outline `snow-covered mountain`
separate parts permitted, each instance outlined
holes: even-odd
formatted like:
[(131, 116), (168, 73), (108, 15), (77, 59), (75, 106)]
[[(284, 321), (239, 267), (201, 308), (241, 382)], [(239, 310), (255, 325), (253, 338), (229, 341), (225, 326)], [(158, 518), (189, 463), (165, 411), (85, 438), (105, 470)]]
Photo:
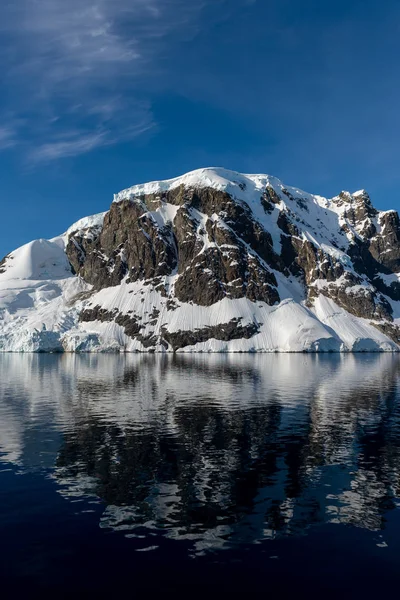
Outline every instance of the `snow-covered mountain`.
[(400, 221), (396, 211), (376, 211), (366, 191), (343, 192), (331, 199), (309, 194), (267, 175), (246, 175), (220, 168), (200, 169), (174, 179), (134, 186), (115, 195), (109, 211), (79, 220), (64, 234), (49, 240), (35, 240), (10, 253), (0, 263), (0, 351), (139, 351), (143, 352), (298, 351), (398, 351), (400, 347)]

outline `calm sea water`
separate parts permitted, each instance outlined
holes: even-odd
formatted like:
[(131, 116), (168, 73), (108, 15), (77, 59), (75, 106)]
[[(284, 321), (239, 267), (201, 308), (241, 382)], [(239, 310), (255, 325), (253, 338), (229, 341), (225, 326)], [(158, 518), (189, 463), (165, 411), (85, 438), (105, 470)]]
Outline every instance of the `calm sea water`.
[(367, 355), (209, 355), (186, 356), (0, 355), (0, 596), (99, 597), (143, 598), (174, 593), (175, 597), (242, 597), (254, 592), (263, 597), (319, 597), (366, 598), (397, 589), (400, 577), (400, 356), (371, 354)]

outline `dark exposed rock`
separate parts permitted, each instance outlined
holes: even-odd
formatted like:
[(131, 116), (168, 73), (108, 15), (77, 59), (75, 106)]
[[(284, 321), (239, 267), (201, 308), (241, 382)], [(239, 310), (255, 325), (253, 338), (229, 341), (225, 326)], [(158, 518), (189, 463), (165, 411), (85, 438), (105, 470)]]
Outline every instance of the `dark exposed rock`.
[(278, 216), (277, 223), (278, 227), (287, 235), (300, 237), (299, 231), (297, 227), (296, 227), (289, 218), (289, 214), (285, 211), (281, 211)]
[(192, 217), (187, 206), (179, 207), (174, 220), (174, 237), (177, 249), (178, 259), (178, 272), (181, 273), (186, 269), (190, 262), (202, 249), (203, 245), (200, 238), (196, 234), (197, 227), (199, 223)]
[(304, 280), (304, 272), (302, 268), (297, 261), (297, 255), (296, 250), (291, 237), (286, 235), (281, 234), (281, 245), (282, 249), (281, 256), (284, 266), (284, 270), (285, 274), (292, 274), (296, 276), (303, 276)]
[(357, 227), (366, 220), (370, 222), (370, 220), (377, 216), (378, 212), (373, 206), (370, 198), (367, 192), (363, 191), (353, 195), (343, 190), (337, 197), (333, 198), (333, 202), (339, 207), (345, 206), (344, 217), (349, 221), (352, 226)]
[(146, 349), (153, 348), (156, 346), (159, 341), (160, 341), (161, 345), (162, 345), (167, 348), (168, 344), (163, 340), (159, 340), (158, 336), (153, 335), (145, 336), (144, 336), (140, 334), (138, 335), (132, 336), (130, 337), (135, 337)]
[(383, 280), (378, 276), (373, 279), (373, 283), (377, 290), (394, 300), (400, 300), (400, 282), (393, 282), (389, 285), (385, 284)]
[(271, 305), (279, 301), (279, 296), (276, 289), (277, 282), (273, 273), (266, 269), (255, 256), (250, 255), (242, 248), (229, 249), (226, 253), (221, 253), (217, 248), (210, 248), (192, 261), (189, 266), (180, 276), (175, 285), (175, 294), (178, 300), (185, 302), (192, 301), (198, 305), (208, 306), (226, 297), (231, 298), (249, 297), (250, 299), (263, 300)]
[[(308, 290), (308, 296), (311, 301), (321, 293), (335, 301), (338, 305), (356, 316), (373, 319), (385, 319), (392, 320), (392, 310), (389, 304), (379, 291), (387, 294), (384, 284), (367, 287), (363, 283), (362, 279), (345, 271), (343, 264), (307, 240), (302, 239), (297, 227), (292, 221), (288, 212), (282, 211), (278, 219), (278, 225), (282, 230), (281, 242), (282, 246), (282, 258), (285, 266), (294, 276), (300, 276)], [(378, 262), (371, 252), (371, 240), (355, 237), (346, 251), (352, 260), (355, 270), (362, 275), (366, 275), (372, 280), (378, 272), (388, 272), (388, 270)], [(352, 202), (351, 214), (346, 217), (351, 219), (353, 225), (357, 224), (359, 219), (367, 220), (377, 216), (377, 211), (373, 208), (367, 195), (357, 195), (354, 202), (347, 193), (343, 193), (338, 197), (337, 202), (349, 203), (349, 197)], [(329, 283), (323, 287), (316, 289), (313, 285), (318, 279)], [(388, 295), (392, 297), (399, 292), (394, 285)], [(374, 228), (370, 228), (369, 233), (375, 234)], [(338, 281), (344, 274), (345, 276), (340, 283)]]
[(281, 200), (279, 196), (272, 186), (268, 185), (267, 185), (265, 190), (264, 193), (264, 197), (271, 203), (276, 204), (280, 204)]
[[(235, 202), (227, 193), (211, 189), (193, 190), (180, 187), (160, 195), (148, 195), (134, 201), (126, 200), (114, 204), (105, 216), (102, 230), (95, 239), (72, 237), (67, 245), (67, 253), (74, 270), (97, 289), (118, 285), (125, 276), (130, 283), (139, 280), (152, 284), (163, 296), (168, 296), (162, 276), (170, 275), (177, 267), (179, 277), (175, 286), (175, 294), (178, 300), (208, 306), (226, 297), (231, 298), (247, 297), (254, 300), (265, 300), (269, 305), (279, 302), (275, 277), (263, 263), (280, 268), (281, 261), (274, 251), (271, 237), (253, 217), (247, 204)], [(149, 213), (148, 208), (154, 210), (166, 201), (179, 206), (171, 226), (161, 229)], [(215, 213), (223, 216), (226, 226), (222, 226), (211, 218)], [(203, 227), (200, 222), (199, 213), (209, 215)], [(208, 247), (203, 247), (206, 236)], [(246, 244), (251, 248), (254, 254), (248, 251)]]
[[(343, 191), (340, 193), (338, 198), (350, 207), (345, 211), (344, 215), (354, 227), (366, 220), (377, 216), (378, 212), (372, 205), (369, 195), (365, 191), (353, 195)], [(339, 206), (341, 202), (337, 202)]]
[(173, 300), (172, 299), (168, 299), (166, 303), (166, 307), (168, 311), (172, 311), (178, 308), (178, 304)]
[(271, 186), (267, 186), (261, 198), (261, 203), (266, 213), (271, 213), (274, 209), (274, 205), (279, 204), (281, 200), (276, 192)]
[(95, 321), (106, 322), (115, 322), (119, 325), (124, 328), (125, 334), (133, 338), (137, 336), (143, 327), (143, 326), (139, 324), (135, 318), (127, 314), (122, 314), (115, 308), (112, 312), (102, 308), (98, 305), (95, 307), (83, 310), (80, 315), (80, 322), (87, 322)]
[[(292, 274), (296, 276), (301, 276), (306, 286), (309, 286), (318, 279), (329, 281), (336, 281), (344, 272), (344, 267), (340, 262), (331, 256), (325, 253), (310, 242), (294, 235), (283, 234), (281, 237), (283, 263)], [(283, 218), (280, 226), (286, 229), (290, 226)]]
[(339, 306), (354, 316), (372, 319), (392, 321), (392, 308), (385, 298), (372, 286), (369, 288), (361, 285), (361, 280), (349, 273), (346, 273), (340, 285), (336, 282), (321, 289), (310, 287), (309, 292), (310, 299), (322, 294), (335, 301)]
[(137, 320), (133, 317), (129, 315), (119, 313), (115, 318), (115, 322), (119, 325), (124, 328), (125, 334), (132, 338), (137, 337), (139, 333), (143, 326), (138, 324)]
[(381, 232), (372, 239), (370, 243), (369, 250), (373, 258), (383, 267), (392, 272), (400, 272), (400, 222), (398, 213), (394, 211), (389, 211), (382, 214), (380, 221)]
[(66, 252), (73, 271), (76, 274), (81, 274), (84, 265), (88, 254), (92, 252), (94, 243), (96, 240), (91, 237), (88, 238), (80, 232), (78, 232), (73, 234), (69, 237), (66, 249)]
[(381, 224), (381, 232), (373, 235), (371, 238), (367, 237), (361, 239), (355, 238), (349, 247), (348, 253), (351, 258), (355, 268), (360, 273), (366, 274), (371, 279), (380, 273), (387, 274), (400, 271), (400, 224), (398, 214), (392, 211), (383, 214), (380, 220)]
[(101, 307), (99, 304), (94, 307), (83, 310), (80, 314), (79, 320), (82, 322), (90, 322), (95, 321), (106, 322), (110, 322), (114, 320), (114, 318), (118, 313), (117, 309), (110, 311)]
[(6, 272), (6, 264), (7, 260), (11, 259), (10, 255), (6, 255), (0, 262), (0, 273), (2, 273)]
[(75, 238), (70, 239), (66, 251), (69, 259), (76, 272), (98, 289), (111, 286), (119, 285), (124, 277), (129, 274), (130, 281), (143, 280), (170, 274), (176, 265), (177, 259), (171, 239), (172, 231), (168, 228), (160, 229), (157, 224), (146, 211), (146, 207), (140, 203), (128, 201), (113, 203), (109, 211), (105, 216), (102, 230), (99, 236), (89, 244)]
[(171, 346), (174, 351), (187, 346), (213, 339), (225, 341), (242, 338), (249, 339), (259, 331), (259, 325), (252, 323), (244, 326), (240, 324), (240, 318), (231, 320), (227, 323), (218, 325), (213, 327), (208, 327), (187, 331), (180, 331), (171, 333), (164, 329), (162, 333), (164, 338)]
[(158, 309), (154, 308), (152, 312), (149, 316), (151, 319), (157, 319), (160, 313), (160, 311)]
[(400, 328), (392, 323), (384, 322), (386, 323), (381, 323), (371, 322), (370, 324), (372, 325), (386, 335), (396, 343), (400, 345)]
[(116, 309), (109, 311), (104, 309), (98, 305), (92, 308), (88, 308), (80, 313), (80, 322), (89, 322), (93, 321), (108, 322), (114, 322), (123, 327), (126, 335), (141, 342), (146, 349), (154, 347), (159, 343), (166, 348), (170, 345), (174, 351), (183, 347), (212, 339), (216, 339), (226, 341), (243, 338), (248, 339), (254, 335), (259, 331), (259, 325), (252, 323), (244, 326), (240, 324), (241, 318), (231, 320), (230, 322), (212, 327), (206, 327), (189, 331), (168, 332), (166, 328), (162, 328), (162, 335), (161, 339), (154, 334), (145, 336), (140, 333), (144, 326), (138, 323), (136, 318), (128, 314), (122, 314)]
[[(140, 333), (143, 328), (144, 330), (144, 325), (139, 324), (137, 319), (129, 314), (120, 313), (117, 309), (110, 311), (103, 309), (99, 306), (95, 306), (95, 307), (82, 311), (80, 315), (80, 322), (87, 322), (95, 321), (106, 322), (114, 322), (123, 327), (125, 334), (133, 339), (137, 339), (147, 349), (156, 346), (159, 340), (157, 336), (153, 335), (144, 336)], [(161, 340), (161, 344), (165, 346), (167, 345), (165, 341)], [(152, 315), (160, 311), (153, 311)]]
[(370, 279), (374, 278), (377, 273), (382, 272), (388, 273), (388, 270), (384, 267), (374, 258), (370, 252), (370, 242), (366, 240), (355, 238), (348, 248), (347, 252), (351, 259), (355, 270), (360, 274), (366, 275)]

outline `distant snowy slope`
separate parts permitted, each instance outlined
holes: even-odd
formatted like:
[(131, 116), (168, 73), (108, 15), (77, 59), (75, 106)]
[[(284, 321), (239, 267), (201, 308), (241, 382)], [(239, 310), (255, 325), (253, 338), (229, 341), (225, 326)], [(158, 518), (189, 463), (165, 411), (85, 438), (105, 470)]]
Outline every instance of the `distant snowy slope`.
[(8, 255), (3, 265), (3, 273), (0, 273), (0, 281), (24, 279), (28, 280), (51, 279), (59, 279), (71, 275), (71, 268), (62, 243), (40, 239), (28, 243)]

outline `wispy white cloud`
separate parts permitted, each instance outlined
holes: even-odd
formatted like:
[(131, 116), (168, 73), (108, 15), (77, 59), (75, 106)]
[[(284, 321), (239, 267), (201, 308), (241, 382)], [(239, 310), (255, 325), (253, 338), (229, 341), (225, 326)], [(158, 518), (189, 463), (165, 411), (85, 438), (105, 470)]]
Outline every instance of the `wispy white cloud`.
[[(138, 41), (134, 38), (126, 40), (119, 30), (116, 21), (118, 10), (130, 5), (140, 8), (143, 4), (141, 0), (125, 1), (96, 0), (92, 2), (72, 0), (65, 2), (58, 0), (22, 0), (19, 10), (9, 11), (9, 18), (18, 44), (18, 48), (23, 60), (18, 66), (21, 72), (37, 72), (40, 77), (40, 83), (47, 90), (53, 86), (67, 82), (84, 83), (94, 79), (102, 80), (118, 65), (132, 63), (141, 58), (135, 47)], [(138, 13), (138, 18), (144, 19), (146, 15)]]
[(17, 143), (17, 131), (14, 127), (7, 125), (3, 126), (0, 126), (0, 150), (4, 150), (8, 148), (14, 147)]
[(95, 131), (91, 132), (77, 131), (65, 131), (58, 137), (53, 137), (51, 141), (45, 142), (30, 150), (28, 155), (31, 163), (49, 162), (57, 159), (76, 156), (87, 153), (99, 147), (103, 146), (112, 145), (122, 141), (135, 138), (151, 130), (155, 125), (150, 121), (144, 118), (143, 122), (136, 122), (132, 125), (123, 133), (119, 131), (114, 135), (112, 131), (103, 130), (99, 128)]
[(74, 156), (91, 151), (93, 149), (104, 144), (105, 140), (105, 133), (92, 133), (94, 134), (77, 135), (71, 139), (66, 139), (67, 135), (59, 141), (54, 140), (54, 141), (44, 143), (35, 150), (31, 152), (31, 159), (38, 162), (53, 160), (62, 157)]
[(181, 32), (185, 36), (197, 33), (197, 18), (203, 6), (201, 2), (193, 5), (182, 0), (65, 0), (22, 0), (13, 4), (1, 4), (0, 9), (0, 36), (4, 53), (0, 61), (5, 83), (11, 92), (12, 103), (3, 105), (3, 112), (12, 111), (15, 119), (25, 116), (15, 128), (0, 128), (0, 149), (14, 146), (21, 140), (31, 162), (48, 161), (89, 152), (95, 148), (135, 137), (155, 127), (149, 102), (141, 84), (142, 78), (157, 77), (158, 59), (169, 35)]

